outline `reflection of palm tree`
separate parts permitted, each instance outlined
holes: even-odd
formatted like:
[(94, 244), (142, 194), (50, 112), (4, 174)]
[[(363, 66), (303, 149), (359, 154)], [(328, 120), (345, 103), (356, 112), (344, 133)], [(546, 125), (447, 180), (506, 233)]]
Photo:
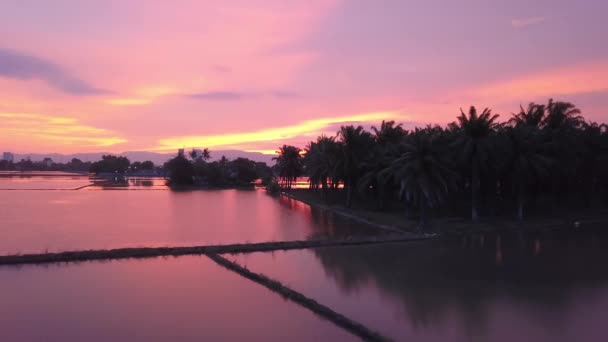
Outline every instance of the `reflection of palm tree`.
[[(357, 298), (365, 298), (366, 293), (379, 291), (383, 298), (391, 298), (388, 310), (395, 310), (391, 305), (397, 305), (408, 314), (403, 319), (415, 326), (428, 327), (434, 334), (453, 327), (455, 317), (476, 336), (484, 335), (489, 316), (501, 308), (496, 299), (528, 308), (532, 306), (535, 312), (564, 312), (571, 309), (572, 297), (591, 287), (604, 288), (608, 282), (608, 270), (600, 260), (608, 260), (608, 240), (592, 235), (578, 235), (575, 240), (554, 240), (544, 248), (542, 257), (534, 257), (534, 240), (538, 238), (537, 234), (522, 234), (502, 235), (501, 245), (504, 258), (502, 266), (495, 266), (496, 246), (491, 243), (481, 247), (461, 247), (461, 241), (451, 240), (386, 245), (312, 249), (323, 269), (324, 273), (344, 294), (357, 293)], [(494, 236), (488, 236), (488, 241), (495, 241)], [(523, 245), (519, 244), (518, 235), (523, 239)], [(548, 288), (538, 284), (552, 284)]]
[(301, 150), (294, 146), (284, 145), (277, 150), (278, 156), (273, 158), (276, 162), (276, 166), (279, 172), (279, 175), (285, 188), (290, 189), (295, 182), (297, 177), (301, 175), (303, 170)]
[(358, 181), (361, 165), (369, 156), (373, 143), (373, 139), (370, 133), (365, 131), (362, 126), (355, 127), (350, 125), (348, 126), (342, 126), (338, 132), (338, 136), (342, 145), (343, 158), (342, 161), (344, 180), (344, 185), (346, 192), (346, 206), (350, 207), (352, 203), (352, 192)]
[(384, 178), (390, 176), (400, 184), (400, 194), (406, 201), (415, 205), (420, 209), (421, 219), (421, 225), (425, 224), (425, 211), (427, 207), (433, 208), (445, 200), (449, 192), (456, 188), (455, 184), (456, 174), (450, 167), (444, 152), (435, 144), (436, 136), (419, 129), (410, 135), (408, 141), (404, 144), (401, 156), (394, 160), (390, 166), (382, 173)]
[(461, 134), (457, 143), (461, 149), (463, 158), (471, 164), (471, 191), (472, 197), (471, 214), (472, 220), (476, 221), (478, 217), (477, 205), (477, 201), (480, 189), (480, 177), (481, 169), (487, 166), (491, 152), (490, 149), (490, 137), (500, 125), (494, 121), (498, 120), (499, 115), (492, 115), (490, 109), (485, 108), (479, 116), (475, 107), (471, 106), (467, 115), (461, 110), (461, 114), (458, 118), (458, 125)]

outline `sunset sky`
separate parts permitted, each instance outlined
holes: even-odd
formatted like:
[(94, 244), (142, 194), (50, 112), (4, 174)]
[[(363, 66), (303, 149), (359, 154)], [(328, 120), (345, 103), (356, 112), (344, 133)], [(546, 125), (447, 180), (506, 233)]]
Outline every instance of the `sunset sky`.
[(181, 146), (271, 152), (284, 143), (302, 146), (321, 133), (332, 134), (343, 123), (377, 124), (383, 119), (393, 119), (409, 126), (451, 122), (464, 106), (490, 107), (505, 118), (530, 101), (544, 102), (550, 97), (575, 103), (588, 119), (608, 122), (608, 0), (459, 0), (315, 0), (299, 1), (277, 0), (174, 1), (132, 0), (1, 0), (0, 5), (0, 151), (72, 153), (76, 152), (171, 151)]

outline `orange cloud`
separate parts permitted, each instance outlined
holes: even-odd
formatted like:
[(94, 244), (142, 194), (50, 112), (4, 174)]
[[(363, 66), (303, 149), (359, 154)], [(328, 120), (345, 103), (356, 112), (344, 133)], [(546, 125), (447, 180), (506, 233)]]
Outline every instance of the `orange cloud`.
[(0, 113), (0, 119), (3, 125), (0, 129), (0, 141), (5, 145), (44, 147), (51, 143), (53, 146), (72, 147), (107, 147), (126, 142), (128, 141), (121, 137), (116, 136), (110, 131), (80, 123), (77, 119), (64, 117), (58, 117), (29, 113)]
[[(372, 122), (376, 123), (381, 120), (404, 120), (408, 117), (398, 111), (391, 111), (387, 112), (376, 112), (347, 116), (308, 120), (296, 125), (266, 129), (252, 132), (234, 133), (217, 135), (197, 136), (182, 136), (166, 138), (159, 140), (159, 145), (151, 150), (166, 151), (184, 147), (208, 147), (212, 148), (223, 147), (238, 147), (246, 150), (257, 151), (253, 148), (254, 143), (271, 142), (276, 142), (279, 144), (285, 140), (300, 136), (315, 136), (323, 132), (332, 125), (343, 123), (356, 122)], [(265, 153), (269, 150), (263, 150)]]
[(554, 96), (604, 91), (608, 91), (608, 61), (601, 61), (597, 62), (575, 65), (551, 70), (509, 80), (501, 81), (476, 88), (468, 91), (468, 95), (479, 99), (494, 101), (497, 99), (527, 101), (532, 98), (547, 96)]
[(147, 86), (139, 89), (135, 92), (134, 96), (128, 97), (123, 97), (111, 98), (105, 101), (108, 104), (118, 106), (130, 106), (145, 105), (150, 104), (157, 99), (163, 96), (175, 94), (179, 92), (179, 90), (177, 87), (169, 86), (161, 86), (156, 85), (152, 86)]

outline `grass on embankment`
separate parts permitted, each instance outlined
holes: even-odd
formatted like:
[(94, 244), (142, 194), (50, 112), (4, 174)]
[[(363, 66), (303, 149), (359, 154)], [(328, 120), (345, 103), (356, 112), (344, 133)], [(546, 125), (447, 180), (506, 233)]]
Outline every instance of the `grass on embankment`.
[(294, 189), (286, 193), (282, 193), (282, 195), (322, 209), (330, 210), (338, 215), (387, 230), (398, 232), (411, 232), (416, 231), (419, 225), (418, 220), (410, 219), (405, 218), (405, 210), (395, 210), (393, 209), (380, 211), (369, 207), (360, 203), (354, 203), (353, 207), (348, 208), (343, 204), (343, 200), (338, 193), (332, 194), (334, 196), (329, 196), (328, 200), (324, 200), (320, 192), (306, 189)]
[[(476, 222), (472, 222), (469, 218), (461, 217), (436, 217), (429, 215), (426, 229), (443, 234), (455, 234), (502, 231), (538, 231), (562, 229), (573, 229), (575, 222), (579, 222), (581, 229), (591, 229), (608, 225), (608, 210), (591, 209), (568, 212), (537, 215), (526, 218), (522, 221), (513, 216), (483, 217)], [(338, 192), (332, 194), (328, 200), (324, 200), (320, 192), (306, 189), (295, 189), (282, 195), (318, 208), (329, 210), (334, 213), (379, 227), (406, 232), (416, 231), (419, 226), (419, 221), (416, 217), (406, 218), (405, 211), (403, 207), (395, 207), (396, 203), (388, 203), (386, 210), (378, 210), (374, 202), (353, 201), (353, 207), (347, 208), (344, 204), (343, 194)]]
[(428, 237), (422, 236), (415, 237), (402, 235), (344, 239), (310, 240), (304, 240), (242, 244), (195, 246), (189, 247), (156, 247), (124, 248), (104, 250), (69, 251), (53, 253), (46, 253), (0, 256), (0, 265), (38, 264), (47, 263), (70, 262), (135, 258), (147, 258), (163, 256), (173, 256), (207, 254), (243, 253), (300, 249), (322, 247), (389, 243), (428, 239)]
[(370, 329), (357, 322), (350, 319), (319, 303), (312, 299), (307, 297), (300, 293), (285, 286), (279, 282), (269, 278), (264, 275), (252, 272), (236, 263), (216, 254), (212, 254), (207, 256), (220, 265), (239, 274), (244, 277), (264, 286), (274, 292), (279, 294), (283, 297), (296, 303), (308, 309), (318, 315), (345, 329), (355, 335), (367, 341), (389, 341), (391, 340)]

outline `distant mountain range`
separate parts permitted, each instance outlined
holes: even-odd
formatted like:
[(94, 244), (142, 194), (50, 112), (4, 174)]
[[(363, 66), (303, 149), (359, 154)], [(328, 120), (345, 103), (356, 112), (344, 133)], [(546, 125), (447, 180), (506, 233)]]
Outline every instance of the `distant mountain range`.
[[(169, 159), (175, 156), (177, 153), (159, 153), (143, 151), (129, 151), (121, 153), (114, 153), (102, 152), (86, 153), (64, 154), (51, 153), (47, 154), (42, 153), (16, 154), (14, 156), (15, 161), (29, 158), (33, 161), (40, 161), (46, 158), (51, 158), (54, 162), (63, 163), (69, 162), (72, 158), (77, 158), (83, 161), (95, 161), (100, 160), (103, 155), (111, 154), (124, 156), (128, 158), (131, 162), (138, 161), (142, 162), (147, 160), (151, 161), (157, 165), (161, 165)], [(241, 157), (260, 162), (266, 162), (269, 166), (275, 163), (271, 160), (275, 155), (264, 154), (257, 152), (250, 152), (238, 150), (211, 150), (211, 161), (218, 160), (223, 156), (231, 160)]]

